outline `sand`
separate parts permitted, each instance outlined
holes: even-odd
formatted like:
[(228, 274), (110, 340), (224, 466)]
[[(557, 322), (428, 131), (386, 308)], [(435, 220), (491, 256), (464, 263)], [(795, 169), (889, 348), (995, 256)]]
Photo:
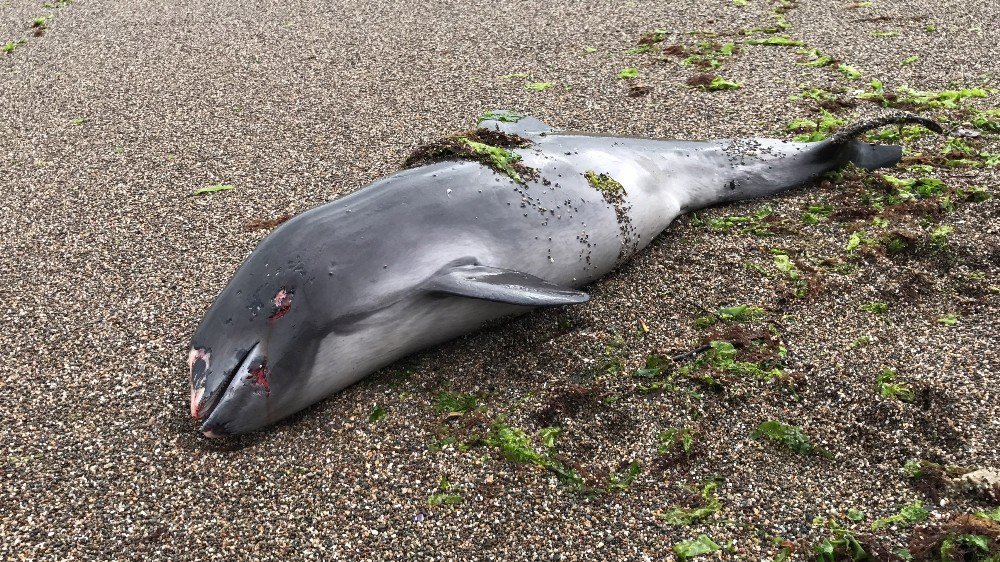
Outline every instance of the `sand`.
[[(838, 521), (872, 549), (904, 547), (913, 530), (899, 523), (871, 532), (871, 523), (919, 500), (935, 522), (996, 504), (983, 495), (930, 491), (902, 470), (910, 458), (979, 469), (1000, 466), (1000, 360), (996, 352), (1000, 231), (997, 167), (933, 167), (955, 199), (954, 210), (879, 214), (888, 224), (836, 214), (858, 206), (858, 183), (815, 185), (769, 200), (722, 207), (680, 219), (634, 260), (591, 287), (588, 305), (528, 314), (402, 361), (266, 432), (210, 442), (188, 416), (187, 344), (203, 312), (267, 229), (247, 229), (247, 223), (302, 211), (350, 192), (394, 171), (414, 146), (469, 127), (485, 109), (508, 108), (534, 115), (561, 129), (668, 138), (790, 137), (786, 123), (820, 116), (815, 100), (790, 99), (805, 88), (843, 89), (842, 98), (856, 100), (875, 78), (891, 89), (995, 88), (999, 9), (994, 2), (874, 1), (871, 6), (813, 0), (789, 6), (785, 34), (860, 71), (855, 81), (834, 69), (803, 67), (796, 47), (746, 45), (714, 72), (743, 86), (711, 93), (685, 84), (699, 71), (658, 52), (665, 46), (768, 38), (738, 32), (778, 22), (768, 2), (439, 2), (79, 2), (43, 8), (41, 0), (0, 2), (0, 41), (17, 47), (0, 55), (0, 279), (6, 364), (0, 384), (0, 560), (462, 559), (659, 560), (672, 558), (674, 545), (705, 533), (722, 548), (708, 557), (736, 560), (772, 559), (785, 544), (804, 560), (833, 531), (818, 516)], [(632, 375), (652, 354), (673, 355), (734, 333), (734, 325), (755, 337), (773, 333), (787, 351), (779, 380), (716, 372), (722, 390), (678, 373), (667, 390), (643, 391), (649, 381)], [(588, 492), (535, 465), (510, 462), (480, 438), (499, 423), (525, 431), (537, 451), (580, 473)], [(769, 418), (799, 427), (821, 451), (803, 455), (750, 434)], [(689, 525), (669, 525), (659, 514), (704, 503), (698, 493), (712, 480), (722, 509)], [(695, 328), (704, 311), (741, 303), (764, 309), (757, 321)], [(718, 218), (753, 215), (769, 207), (771, 236), (711, 226)], [(443, 391), (477, 395), (478, 410), (451, 416), (434, 409)], [(876, 378), (887, 367), (915, 392), (911, 402), (881, 395)], [(808, 284), (800, 298), (794, 283), (774, 266), (774, 249), (784, 250)], [(689, 428), (692, 450), (658, 451), (664, 430)], [(655, 53), (627, 54), (654, 27), (667, 30)], [(970, 114), (956, 110), (917, 108), (956, 130)], [(940, 154), (945, 138), (925, 137), (905, 143), (913, 153)], [(835, 208), (831, 219), (804, 225), (802, 212), (823, 201)], [(836, 112), (850, 121), (883, 110), (864, 100)], [(895, 231), (911, 237), (904, 252), (889, 255), (880, 241)], [(984, 133), (970, 141), (988, 154), (1000, 152), (998, 136)], [(968, 202), (954, 191), (982, 185), (991, 200)], [(192, 190), (214, 184), (232, 184), (231, 190), (193, 198)], [(962, 101), (962, 106), (996, 108), (999, 95)], [(538, 435), (549, 425), (563, 429), (549, 450)], [(457, 505), (429, 505), (443, 491), (461, 498)], [(846, 250), (853, 232), (875, 240)], [(944, 224), (954, 229), (936, 244), (930, 234)], [(651, 87), (648, 95), (629, 97), (635, 83)], [(617, 78), (626, 66), (639, 69), (635, 80)], [(535, 81), (555, 84), (542, 92), (524, 88)], [(33, 19), (51, 15), (36, 37)], [(861, 307), (885, 302), (884, 315)], [(377, 404), (386, 417), (368, 421)]]

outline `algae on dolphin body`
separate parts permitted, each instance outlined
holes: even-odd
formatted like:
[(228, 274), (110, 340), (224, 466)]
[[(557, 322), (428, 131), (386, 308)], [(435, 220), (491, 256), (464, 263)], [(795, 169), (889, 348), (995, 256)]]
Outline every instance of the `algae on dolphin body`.
[(619, 260), (622, 261), (638, 248), (638, 239), (635, 235), (635, 229), (629, 214), (631, 206), (625, 198), (626, 194), (624, 186), (609, 175), (588, 170), (583, 173), (586, 180), (596, 190), (601, 193), (606, 202), (614, 207), (620, 231), (621, 248), (619, 254)]
[(479, 128), (455, 134), (417, 148), (407, 158), (403, 164), (403, 168), (411, 168), (451, 159), (470, 160), (476, 161), (511, 179), (520, 184), (537, 177), (538, 171), (522, 163), (520, 155), (509, 149), (516, 148), (525, 148), (531, 146), (531, 141), (520, 136), (483, 128)]
[(497, 111), (486, 111), (477, 118), (477, 125), (485, 121), (491, 120), (503, 122), (511, 122), (516, 123), (525, 116), (514, 111), (502, 110)]
[(610, 196), (623, 193), (624, 189), (621, 183), (604, 173), (599, 174), (593, 171), (589, 170), (584, 174), (589, 184), (596, 189), (604, 194), (606, 199)]
[(487, 157), (495, 170), (502, 172), (509, 176), (519, 183), (525, 183), (513, 165), (521, 160), (521, 156), (514, 152), (501, 147), (493, 146), (461, 137), (459, 140), (469, 146), (472, 150), (474, 154)]

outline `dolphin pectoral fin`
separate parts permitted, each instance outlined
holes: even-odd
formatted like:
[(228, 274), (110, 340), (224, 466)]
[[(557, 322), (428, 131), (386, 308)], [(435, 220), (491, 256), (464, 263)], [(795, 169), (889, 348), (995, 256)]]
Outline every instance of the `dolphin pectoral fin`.
[(588, 301), (590, 297), (587, 293), (559, 286), (524, 272), (478, 265), (461, 265), (447, 268), (430, 279), (425, 286), (428, 291), (510, 304), (538, 307), (578, 304)]

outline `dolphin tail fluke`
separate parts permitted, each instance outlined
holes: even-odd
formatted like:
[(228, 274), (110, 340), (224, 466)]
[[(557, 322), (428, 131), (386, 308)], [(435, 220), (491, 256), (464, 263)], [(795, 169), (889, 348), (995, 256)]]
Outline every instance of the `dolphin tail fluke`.
[(934, 120), (916, 115), (903, 112), (896, 112), (877, 118), (864, 121), (847, 126), (839, 130), (827, 141), (829, 150), (837, 151), (845, 163), (850, 162), (861, 168), (869, 170), (894, 166), (902, 158), (902, 147), (891, 145), (873, 145), (857, 139), (864, 133), (890, 125), (916, 124), (938, 133), (943, 133), (942, 127)]
[(868, 170), (875, 170), (881, 168), (891, 167), (898, 163), (902, 156), (902, 147), (897, 145), (873, 145), (860, 141), (850, 141), (848, 150), (846, 156), (848, 161), (860, 168)]
[(937, 133), (944, 133), (943, 129), (936, 121), (910, 113), (898, 112), (843, 127), (832, 136), (819, 144), (815, 153), (818, 160), (832, 163), (838, 167), (852, 162), (857, 167), (872, 170), (895, 166), (903, 155), (903, 146), (870, 144), (858, 138), (865, 133), (891, 125), (915, 124), (923, 126)]
[(894, 112), (883, 116), (853, 124), (840, 129), (830, 138), (831, 144), (842, 144), (858, 138), (861, 134), (890, 125), (916, 124), (921, 125), (937, 133), (943, 133), (943, 128), (935, 120), (904, 112)]

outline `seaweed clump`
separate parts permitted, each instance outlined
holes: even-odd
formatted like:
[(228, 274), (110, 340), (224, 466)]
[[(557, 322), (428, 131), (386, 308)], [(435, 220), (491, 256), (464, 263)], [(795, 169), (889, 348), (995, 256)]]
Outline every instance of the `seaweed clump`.
[(916, 560), (967, 561), (980, 561), (987, 562), (1000, 558), (1000, 523), (993, 519), (993, 514), (981, 512), (973, 515), (967, 514), (957, 515), (938, 525), (918, 529), (911, 538), (909, 544), (909, 551)]
[(526, 148), (532, 145), (530, 140), (517, 135), (481, 128), (458, 133), (419, 147), (412, 152), (403, 163), (403, 168), (412, 168), (428, 164), (449, 160), (469, 160), (476, 161), (492, 169), (496, 172), (507, 176), (519, 184), (523, 184), (538, 177), (538, 171), (522, 163), (521, 156), (511, 148)]

